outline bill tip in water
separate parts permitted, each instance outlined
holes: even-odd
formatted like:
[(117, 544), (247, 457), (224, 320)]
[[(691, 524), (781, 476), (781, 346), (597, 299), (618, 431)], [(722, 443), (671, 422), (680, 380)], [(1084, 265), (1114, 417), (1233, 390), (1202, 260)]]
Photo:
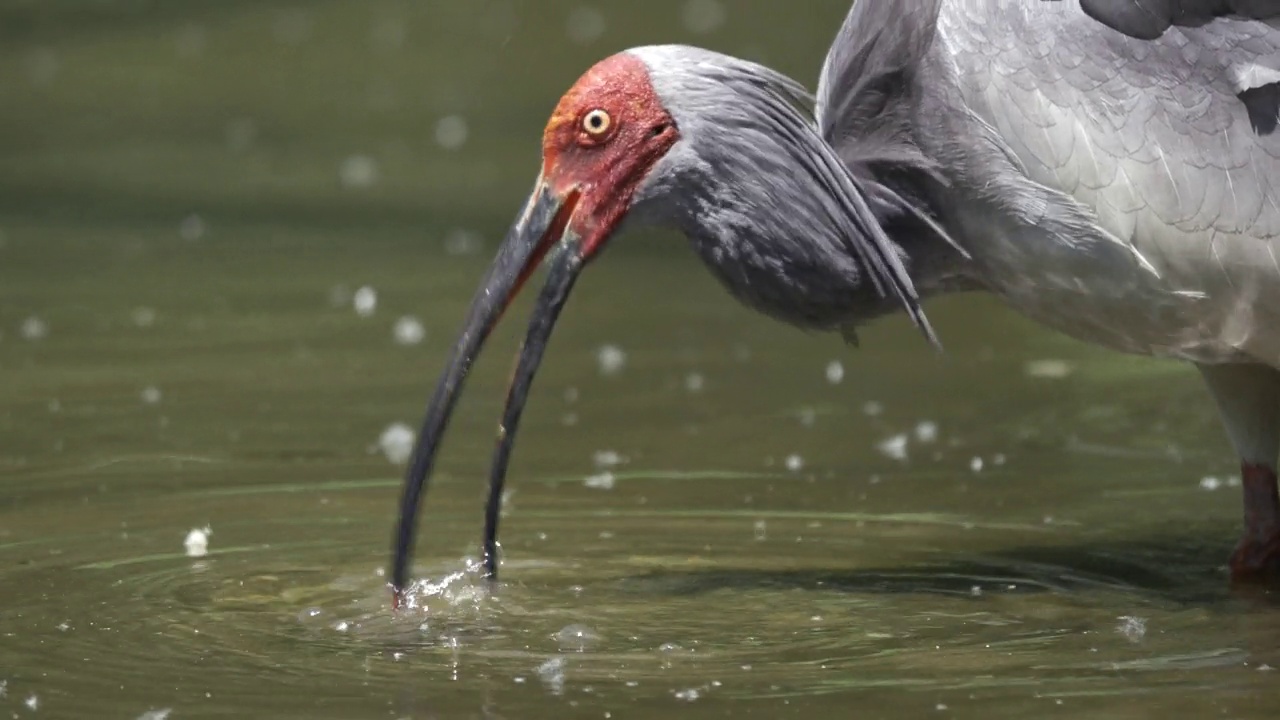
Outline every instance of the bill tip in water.
[(404, 604), (404, 593), (402, 589), (394, 585), (389, 583), (388, 586), (392, 593), (392, 607), (393, 611), (398, 611)]

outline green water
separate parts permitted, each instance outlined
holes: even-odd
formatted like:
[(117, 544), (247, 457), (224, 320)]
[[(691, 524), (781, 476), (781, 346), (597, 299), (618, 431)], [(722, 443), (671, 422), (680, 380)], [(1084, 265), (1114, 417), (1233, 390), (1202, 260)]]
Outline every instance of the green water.
[[(678, 40), (754, 57), (811, 82), (844, 1), (828, 0), (798, 12), (779, 2), (426, 2), (0, 2), (0, 587), (0, 716), (64, 718), (570, 718), (713, 717), (1273, 717), (1280, 660), (1280, 617), (1268, 597), (1231, 592), (1222, 566), (1240, 524), (1232, 458), (1197, 376), (1181, 366), (1107, 354), (1038, 329), (987, 298), (947, 298), (928, 307), (949, 353), (937, 357), (900, 317), (864, 330), (862, 350), (776, 325), (734, 305), (674, 236), (622, 236), (584, 276), (554, 338), (521, 427), (503, 531), (503, 583), (491, 589), (466, 570), (478, 547), (484, 479), (500, 403), (529, 300), (517, 304), (474, 374), (445, 447), (419, 539), (415, 608), (393, 615), (384, 583), (401, 469), (378, 444), (386, 427), (417, 423), (479, 275), (536, 171), (539, 130), (556, 97), (595, 59), (632, 44)], [(422, 343), (397, 344), (393, 329), (403, 315), (422, 323)], [(183, 538), (208, 526), (208, 555), (188, 558)], [(364, 285), (378, 292), (372, 315), (356, 313), (351, 296)], [(605, 347), (624, 359), (616, 373), (600, 370)]]

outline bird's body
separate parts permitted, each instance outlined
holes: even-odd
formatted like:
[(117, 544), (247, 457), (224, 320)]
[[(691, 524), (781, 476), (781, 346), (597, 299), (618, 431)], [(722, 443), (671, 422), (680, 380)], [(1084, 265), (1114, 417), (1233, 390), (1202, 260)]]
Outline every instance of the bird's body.
[[(407, 480), (394, 579), (402, 587), (417, 498), (463, 375), (500, 310), (550, 246), (559, 248), (513, 383), (493, 474), (490, 532), (515, 424), (550, 328), (579, 270), (624, 220), (675, 225), (732, 295), (755, 309), (803, 328), (841, 331), (852, 340), (856, 325), (903, 308), (930, 339), (934, 337), (919, 300), (954, 291), (990, 291), (1017, 310), (1073, 337), (1121, 351), (1192, 361), (1200, 368), (1242, 462), (1247, 532), (1231, 561), (1236, 577), (1280, 573), (1280, 509), (1275, 474), (1280, 434), (1280, 34), (1272, 20), (1209, 17), (1239, 12), (1256, 19), (1280, 17), (1280, 0), (857, 0), (839, 30), (820, 74), (812, 117), (801, 111), (807, 94), (798, 84), (762, 66), (702, 49), (679, 46), (636, 47), (597, 63), (561, 100), (544, 135), (543, 174), (473, 305), (472, 316), (433, 401)], [(485, 546), (492, 570), (492, 531)]]
[[(1016, 210), (992, 225), (971, 210), (960, 222), (973, 230), (964, 240), (983, 283), (1027, 315), (1079, 338), (1118, 349), (1207, 363), (1254, 362), (1280, 367), (1280, 133), (1261, 134), (1251, 123), (1246, 104), (1236, 97), (1251, 74), (1280, 81), (1280, 30), (1256, 21), (1221, 20), (1199, 28), (1173, 28), (1152, 42), (1125, 37), (1089, 19), (1074, 1), (1029, 4), (1018, 0), (947, 0), (938, 21), (938, 53), (951, 63), (951, 79), (963, 104), (946, 108), (974, 120), (950, 118), (954, 139), (982, 138), (1001, 144), (1018, 162), (995, 173), (1013, 184), (1019, 175), (1041, 188), (999, 190), (997, 202)], [(964, 193), (973, 182), (953, 184)]]

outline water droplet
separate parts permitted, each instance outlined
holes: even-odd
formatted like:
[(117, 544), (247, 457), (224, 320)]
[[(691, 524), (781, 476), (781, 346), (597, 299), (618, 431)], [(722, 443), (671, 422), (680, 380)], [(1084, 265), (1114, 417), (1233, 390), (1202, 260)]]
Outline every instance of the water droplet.
[(202, 557), (208, 554), (208, 548), (209, 538), (212, 534), (211, 528), (208, 526), (202, 528), (190, 530), (184, 541), (184, 545), (186, 553), (189, 557)]
[(802, 469), (804, 465), (803, 458), (797, 454), (791, 454), (785, 460), (785, 467), (792, 472), (797, 472)]
[(393, 328), (393, 336), (397, 344), (404, 346), (420, 344), (425, 338), (426, 331), (422, 323), (414, 316), (403, 316), (396, 321)]
[(561, 657), (555, 657), (544, 662), (536, 668), (536, 672), (541, 680), (553, 694), (559, 695), (563, 694), (565, 682), (565, 659)]
[(935, 441), (938, 436), (938, 427), (937, 423), (930, 421), (922, 421), (915, 427), (915, 435), (918, 441), (925, 443), (930, 443)]
[(689, 688), (673, 692), (677, 699), (688, 702), (692, 702), (698, 700), (701, 694), (700, 689), (696, 688)]
[(153, 308), (142, 306), (134, 309), (131, 313), (131, 321), (138, 327), (142, 328), (151, 327), (156, 322), (157, 314)]
[(606, 490), (612, 490), (615, 484), (615, 477), (612, 472), (606, 471), (599, 474), (589, 476), (584, 479), (584, 484), (587, 488)]
[(1118, 632), (1131, 642), (1136, 643), (1140, 642), (1145, 635), (1146, 629), (1145, 619), (1134, 616), (1122, 616), (1117, 619), (1120, 621), (1116, 628)]
[(1220, 488), (1222, 484), (1221, 479), (1210, 476), (1202, 478), (1199, 482), (1199, 487), (1204, 490), (1209, 491), (1214, 491)]
[(343, 187), (354, 189), (361, 189), (370, 187), (377, 183), (379, 176), (379, 169), (377, 161), (370, 156), (362, 154), (357, 154), (347, 157), (341, 164), (339, 170), (339, 179)]
[(478, 253), (482, 250), (484, 245), (483, 238), (477, 233), (457, 228), (444, 238), (444, 249), (447, 254), (455, 256), (473, 255)]
[(573, 651), (582, 652), (589, 646), (597, 643), (600, 639), (599, 634), (589, 627), (581, 624), (571, 624), (564, 627), (553, 636), (560, 646), (562, 651)]
[(206, 224), (200, 215), (193, 213), (184, 218), (179, 225), (179, 235), (184, 241), (194, 242), (203, 238), (207, 230)]
[(599, 450), (594, 453), (593, 460), (596, 466), (602, 468), (613, 467), (626, 462), (627, 459), (614, 450)]
[(598, 39), (604, 32), (606, 28), (606, 20), (602, 12), (593, 7), (585, 6), (580, 6), (571, 10), (566, 20), (566, 34), (571, 41), (580, 45), (587, 45)]
[(605, 375), (614, 375), (620, 372), (626, 364), (626, 354), (622, 349), (614, 345), (606, 345), (599, 349), (597, 355), (597, 359), (600, 372)]
[(32, 341), (44, 339), (49, 334), (48, 326), (45, 321), (40, 318), (35, 316), (31, 316), (24, 320), (21, 325), (19, 331), (20, 335), (25, 339)]
[(1038, 378), (1049, 379), (1059, 379), (1067, 377), (1073, 370), (1072, 365), (1065, 360), (1057, 359), (1042, 359), (1027, 362), (1025, 369), (1027, 375)]
[(690, 373), (685, 379), (685, 387), (690, 392), (700, 392), (704, 387), (704, 379), (702, 375), (698, 373)]
[(455, 114), (443, 117), (437, 123), (435, 131), (435, 137), (438, 144), (446, 150), (455, 150), (461, 148), (465, 143), (469, 134), (468, 126), (464, 117)]
[(168, 720), (173, 708), (162, 708), (149, 710), (141, 714), (136, 720)]
[(908, 437), (906, 433), (901, 433), (890, 437), (880, 442), (877, 447), (882, 453), (891, 458), (899, 460), (905, 460), (908, 455), (907, 447), (908, 443)]
[(755, 540), (762, 541), (767, 538), (767, 522), (764, 520), (756, 520), (753, 525), (753, 532)]
[(970, 464), (970, 468), (974, 473), (979, 472), (983, 469), (984, 465), (984, 460), (980, 457), (976, 456), (971, 459)]
[(141, 398), (144, 403), (150, 405), (158, 404), (162, 398), (162, 392), (157, 386), (146, 386), (141, 392)]
[(24, 703), (29, 710), (34, 711), (38, 710), (40, 703), (40, 701), (37, 695), (34, 693), (27, 697)]
[(392, 463), (399, 465), (407, 462), (412, 452), (415, 439), (415, 433), (409, 426), (403, 423), (393, 423), (386, 428), (380, 436), (378, 444), (385, 457)]
[(833, 360), (826, 366), (825, 375), (829, 383), (834, 384), (838, 384), (842, 382), (845, 373), (844, 368), (841, 362), (837, 360)]
[(369, 286), (363, 286), (356, 291), (352, 298), (353, 307), (358, 315), (362, 317), (369, 317), (376, 311), (377, 303), (377, 293), (375, 289)]
[(882, 404), (876, 401), (868, 401), (863, 404), (863, 413), (868, 416), (873, 417), (880, 416), (883, 412), (884, 408)]

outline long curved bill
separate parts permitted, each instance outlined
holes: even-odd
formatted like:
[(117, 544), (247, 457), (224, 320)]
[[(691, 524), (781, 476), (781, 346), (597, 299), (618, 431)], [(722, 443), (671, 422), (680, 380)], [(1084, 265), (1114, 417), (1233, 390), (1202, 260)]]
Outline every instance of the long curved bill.
[(577, 237), (566, 229), (579, 199), (576, 189), (560, 196), (541, 178), (534, 188), (523, 211), (512, 226), (473, 299), (464, 327), (431, 399), (406, 472), (394, 548), (392, 584), (397, 604), (407, 585), (418, 511), (439, 446), (468, 372), (489, 335), (516, 294), (553, 246), (560, 245), (532, 318), (509, 395), (500, 433), (489, 503), (486, 514), (485, 563), (491, 575), (495, 561), (497, 516), (501, 498), (502, 481), (518, 421), (533, 377), (556, 319), (584, 262)]

